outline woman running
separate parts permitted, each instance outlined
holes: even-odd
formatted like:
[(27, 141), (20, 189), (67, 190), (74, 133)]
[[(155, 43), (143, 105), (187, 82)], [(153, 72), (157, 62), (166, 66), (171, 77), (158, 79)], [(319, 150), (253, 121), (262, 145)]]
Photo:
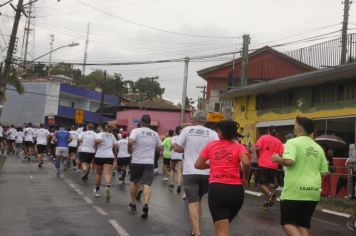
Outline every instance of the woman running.
[[(229, 224), (234, 218), (242, 207), (244, 200), (244, 191), (243, 184), (247, 184), (247, 180), (250, 168), (250, 160), (246, 148), (242, 145), (233, 140), (236, 138), (238, 125), (235, 121), (223, 121), (217, 123), (216, 127), (220, 140), (211, 142), (204, 148), (195, 164), (195, 168), (200, 169), (210, 169), (208, 200), (209, 207), (215, 226), (217, 236), (225, 236), (229, 235)], [(240, 166), (242, 163), (243, 181), (241, 180), (240, 173)]]
[(118, 153), (117, 166), (117, 170), (120, 176), (119, 179), (123, 185), (125, 183), (125, 179), (127, 171), (127, 168), (130, 164), (131, 160), (131, 156), (128, 152), (128, 134), (126, 131), (122, 131), (121, 134), (122, 140), (121, 138), (118, 142), (118, 149), (119, 149)]
[(21, 127), (20, 126), (17, 130), (16, 141), (15, 139), (16, 147), (16, 153), (15, 153), (17, 157), (20, 157), (20, 154), (23, 149), (24, 134)]
[(96, 187), (93, 192), (96, 197), (100, 197), (100, 193), (99, 193), (102, 175), (104, 175), (104, 180), (106, 187), (106, 198), (108, 201), (111, 197), (111, 192), (110, 187), (111, 189), (112, 168), (114, 161), (115, 157), (114, 155), (113, 148), (117, 149), (118, 144), (116, 139), (114, 135), (110, 132), (116, 127), (113, 125), (106, 124), (103, 132), (98, 133), (95, 141), (97, 149), (95, 156), (94, 162), (96, 171)]
[[(178, 184), (177, 189), (177, 193), (179, 194), (181, 193), (182, 179), (182, 170), (183, 172), (182, 163), (183, 155), (182, 153), (178, 153), (173, 150), (171, 151), (170, 170), (170, 183), (169, 188), (174, 189), (174, 185), (175, 175), (177, 175), (177, 180)], [(173, 146), (176, 142), (177, 144), (177, 140), (182, 129), (181, 127), (176, 127), (175, 132), (176, 135), (172, 137), (171, 141), (172, 145)]]
[(86, 127), (86, 131), (83, 132), (79, 134), (78, 139), (78, 145), (79, 143), (78, 151), (82, 169), (82, 179), (85, 184), (88, 180), (88, 178), (90, 171), (90, 166), (93, 159), (95, 155), (95, 146), (96, 134), (93, 130), (94, 128), (93, 124), (89, 123), (88, 123)]

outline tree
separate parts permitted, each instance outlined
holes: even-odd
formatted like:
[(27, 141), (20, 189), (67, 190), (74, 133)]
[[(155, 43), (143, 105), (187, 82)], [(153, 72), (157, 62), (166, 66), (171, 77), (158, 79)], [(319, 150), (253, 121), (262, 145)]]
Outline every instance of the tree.
[(23, 94), (25, 92), (24, 87), (19, 79), (19, 77), (16, 69), (15, 68), (11, 68), (10, 74), (9, 76), (9, 80), (8, 84), (14, 87), (15, 88), (17, 93), (19, 94)]
[(158, 76), (154, 76), (156, 77), (149, 77), (141, 78), (134, 83), (134, 91), (139, 93), (144, 94), (146, 99), (161, 98), (164, 93), (165, 89), (160, 87), (160, 83), (156, 81), (158, 78)]

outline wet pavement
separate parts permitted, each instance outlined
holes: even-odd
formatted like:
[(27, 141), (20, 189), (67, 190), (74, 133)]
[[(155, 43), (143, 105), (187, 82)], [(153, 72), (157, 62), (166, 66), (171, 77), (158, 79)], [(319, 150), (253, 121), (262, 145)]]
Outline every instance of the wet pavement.
[[(190, 235), (190, 226), (185, 201), (174, 191), (168, 190), (166, 182), (162, 181), (162, 175), (155, 178), (148, 219), (144, 220), (140, 218), (142, 204), (138, 203), (138, 210), (135, 214), (128, 211), (127, 206), (129, 202), (128, 184), (121, 185), (116, 177), (112, 183), (112, 198), (109, 202), (105, 200), (104, 196), (97, 198), (93, 196), (92, 192), (94, 188), (94, 175), (90, 176), (89, 183), (85, 184), (81, 181), (78, 174), (73, 170), (67, 171), (61, 178), (57, 178), (52, 164), (48, 161), (43, 169), (39, 169), (34, 161), (23, 160), (12, 158), (8, 158), (0, 173), (0, 235), (8, 236), (25, 236), (29, 235), (38, 236), (70, 236), (83, 235), (87, 236), (135, 235)], [(244, 205), (238, 216), (231, 224), (231, 235), (245, 236), (262, 235), (273, 236), (284, 235), (279, 224), (279, 207), (278, 203), (268, 211), (264, 211), (261, 206), (262, 198), (246, 194)], [(342, 217), (316, 212), (313, 218), (311, 235), (320, 236), (355, 235), (345, 227), (347, 219)], [(202, 235), (215, 235), (214, 228), (205, 197), (203, 203)]]

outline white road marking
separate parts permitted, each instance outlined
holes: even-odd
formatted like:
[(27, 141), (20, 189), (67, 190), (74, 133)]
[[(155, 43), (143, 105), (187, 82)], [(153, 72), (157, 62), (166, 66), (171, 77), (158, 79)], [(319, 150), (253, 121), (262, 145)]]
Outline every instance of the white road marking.
[(76, 187), (74, 183), (69, 183), (69, 184), (72, 189), (76, 189)]
[(263, 195), (262, 193), (248, 190), (245, 190), (245, 193), (252, 195), (257, 196), (259, 197)]
[(315, 218), (312, 218), (313, 220), (323, 223), (329, 224), (335, 226), (339, 226), (341, 225), (337, 224), (327, 221)]
[(84, 196), (83, 199), (89, 204), (93, 204), (93, 201), (89, 198)]
[(125, 229), (116, 222), (118, 221), (111, 219), (113, 220), (109, 220), (110, 223), (115, 229), (119, 234), (119, 235), (124, 236), (129, 236), (129, 235)]
[(76, 188), (74, 189), (79, 195), (83, 195), (84, 194), (80, 189)]
[(93, 208), (100, 214), (104, 216), (107, 216), (108, 215), (101, 207), (94, 205), (93, 204)]
[(325, 213), (331, 214), (347, 218), (350, 218), (351, 216), (351, 215), (344, 213), (342, 213), (330, 210), (324, 209), (320, 210)]

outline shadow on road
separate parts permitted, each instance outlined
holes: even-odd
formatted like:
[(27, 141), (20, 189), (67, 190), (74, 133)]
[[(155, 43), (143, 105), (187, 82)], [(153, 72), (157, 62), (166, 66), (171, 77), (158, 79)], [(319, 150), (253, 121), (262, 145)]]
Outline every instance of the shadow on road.
[(4, 156), (0, 156), (0, 170), (1, 170), (6, 160), (6, 157)]

